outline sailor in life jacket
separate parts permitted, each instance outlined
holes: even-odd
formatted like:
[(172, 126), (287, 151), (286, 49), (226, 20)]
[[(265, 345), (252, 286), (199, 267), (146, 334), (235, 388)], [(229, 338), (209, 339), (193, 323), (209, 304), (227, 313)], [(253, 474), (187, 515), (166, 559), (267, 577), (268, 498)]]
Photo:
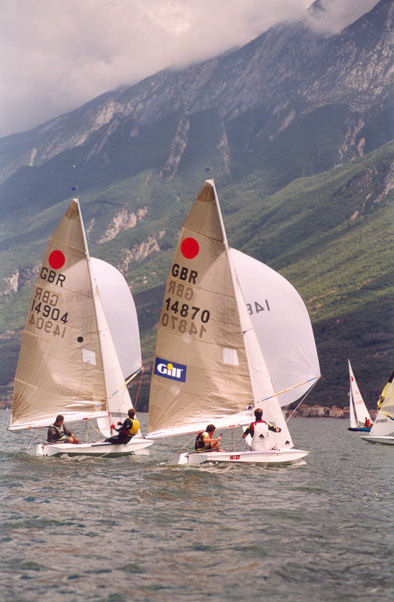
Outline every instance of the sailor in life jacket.
[(128, 418), (122, 423), (118, 421), (118, 427), (120, 424), (120, 428), (117, 428), (113, 425), (111, 425), (111, 429), (119, 432), (119, 434), (105, 439), (105, 441), (114, 444), (126, 444), (136, 435), (140, 428), (140, 423), (135, 417), (135, 410), (131, 408), (128, 412)]
[(80, 443), (78, 439), (64, 424), (64, 416), (59, 414), (56, 419), (53, 425), (48, 428), (47, 439), (48, 443), (67, 443), (78, 444)]
[(251, 451), (258, 451), (268, 449), (268, 431), (281, 432), (280, 428), (275, 426), (268, 423), (262, 419), (263, 411), (258, 407), (254, 412), (256, 420), (250, 424), (250, 426), (244, 431), (243, 438), (244, 438), (248, 435), (252, 436)]
[(209, 424), (206, 428), (206, 430), (201, 432), (197, 434), (195, 441), (195, 451), (206, 451), (208, 452), (213, 451), (222, 451), (220, 445), (221, 437), (216, 438), (212, 438), (214, 432), (216, 428), (213, 424)]

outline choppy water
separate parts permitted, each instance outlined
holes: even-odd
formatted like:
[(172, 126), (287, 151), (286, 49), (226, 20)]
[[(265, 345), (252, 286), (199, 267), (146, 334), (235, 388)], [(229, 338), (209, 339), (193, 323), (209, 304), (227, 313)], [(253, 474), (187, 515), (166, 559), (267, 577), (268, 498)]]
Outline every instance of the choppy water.
[(165, 463), (187, 439), (156, 443), (148, 455), (111, 459), (60, 459), (38, 458), (25, 451), (32, 434), (13, 434), (6, 431), (9, 419), (9, 411), (0, 411), (1, 498), (0, 553), (0, 599), (10, 601), (34, 600), (47, 601), (111, 601), (222, 600), (313, 601), (390, 600), (394, 597), (393, 563), (394, 516), (393, 487), (394, 447), (370, 445), (346, 430), (346, 421), (325, 419), (294, 419), (291, 423), (292, 434), (297, 446), (312, 450), (304, 466), (272, 469), (250, 466), (177, 467)]

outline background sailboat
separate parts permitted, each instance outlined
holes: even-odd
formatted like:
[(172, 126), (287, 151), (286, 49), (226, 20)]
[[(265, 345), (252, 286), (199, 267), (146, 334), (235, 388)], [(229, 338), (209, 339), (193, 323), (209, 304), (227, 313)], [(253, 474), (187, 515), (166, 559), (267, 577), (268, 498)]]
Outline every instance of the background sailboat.
[[(300, 297), (287, 281), (259, 262), (228, 247), (227, 240), (214, 184), (212, 180), (206, 182), (184, 222), (168, 279), (157, 334), (154, 365), (150, 393), (148, 434), (153, 438), (202, 431), (210, 421), (218, 427), (233, 427), (248, 424), (253, 420), (253, 410), (261, 405), (265, 419), (281, 428), (281, 433), (268, 433), (263, 451), (192, 453), (182, 458), (189, 463), (208, 461), (291, 463), (305, 456), (308, 452), (295, 449), (279, 401), (282, 396), (284, 405), (303, 395), (319, 377), (319, 366), (309, 317)], [(293, 320), (287, 316), (286, 310), (294, 310)], [(299, 323), (291, 330), (288, 325), (291, 321)], [(289, 339), (293, 332), (295, 340)]]
[(350, 382), (349, 399), (350, 425), (347, 430), (354, 431), (370, 431), (372, 424), (371, 418), (361, 394), (354, 376), (350, 361), (348, 359), (349, 375)]
[[(123, 420), (132, 406), (124, 377), (138, 372), (142, 365), (137, 317), (134, 302), (127, 284), (122, 275), (112, 266), (98, 259), (90, 259), (78, 200), (74, 198), (51, 238), (36, 281), (23, 335), (15, 378), (14, 393), (10, 430), (30, 429), (36, 427), (46, 427), (53, 423), (57, 414), (64, 415), (66, 424), (95, 417), (102, 435), (109, 436), (111, 432), (111, 423)], [(38, 444), (37, 455), (58, 455), (65, 453), (72, 455), (118, 455), (129, 454), (153, 444), (138, 434), (126, 445), (112, 445), (103, 441), (83, 444)]]
[(371, 443), (377, 443), (390, 445), (394, 445), (394, 370), (388, 380), (377, 403), (378, 413), (369, 435), (362, 435), (363, 439)]

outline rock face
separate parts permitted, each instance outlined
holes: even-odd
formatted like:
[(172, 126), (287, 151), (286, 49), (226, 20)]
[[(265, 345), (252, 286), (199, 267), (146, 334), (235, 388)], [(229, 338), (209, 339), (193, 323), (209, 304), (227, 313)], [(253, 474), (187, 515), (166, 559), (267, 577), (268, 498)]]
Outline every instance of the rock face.
[[(164, 179), (169, 179), (188, 162), (202, 160), (205, 142), (217, 149), (228, 174), (243, 173), (267, 162), (267, 156), (277, 153), (286, 154), (284, 134), (296, 142), (307, 128), (310, 138), (301, 142), (309, 148), (300, 151), (312, 158), (323, 139), (327, 146), (325, 156), (310, 160), (309, 172), (313, 173), (372, 150), (392, 137), (390, 114), (391, 107), (392, 61), (390, 41), (393, 7), (389, 0), (382, 0), (374, 8), (340, 33), (329, 37), (314, 32), (304, 23), (277, 26), (269, 30), (241, 49), (179, 71), (163, 71), (131, 87), (124, 87), (96, 98), (79, 109), (59, 117), (29, 132), (1, 139), (2, 157), (0, 176), (3, 182), (23, 167), (17, 178), (26, 178), (26, 186), (31, 185), (35, 168), (47, 169), (48, 180), (55, 167), (58, 179), (69, 178), (74, 167), (85, 187), (93, 186), (93, 174), (102, 169), (102, 178), (127, 177), (149, 168), (158, 168)], [(288, 174), (288, 178), (300, 175), (298, 167)], [(377, 133), (371, 125), (377, 121), (382, 125)], [(3, 188), (5, 197), (11, 196), (10, 187)]]
[(32, 268), (28, 267), (22, 267), (13, 271), (3, 278), (0, 282), (0, 297), (9, 293), (16, 292), (20, 291), (24, 285), (32, 282), (37, 277), (39, 270), (40, 266), (37, 265)]
[(159, 253), (161, 249), (160, 250), (159, 241), (164, 235), (166, 231), (162, 230), (158, 232), (157, 236), (151, 235), (145, 240), (129, 249), (123, 250), (123, 256), (121, 264), (120, 269), (123, 273), (127, 273), (129, 266), (131, 262), (140, 262), (150, 255), (154, 253)]
[(131, 212), (128, 208), (124, 208), (117, 212), (112, 218), (110, 223), (98, 241), (98, 244), (102, 244), (116, 238), (116, 237), (121, 231), (128, 230), (135, 227), (138, 221), (142, 221), (148, 211), (147, 206), (138, 210), (137, 213)]

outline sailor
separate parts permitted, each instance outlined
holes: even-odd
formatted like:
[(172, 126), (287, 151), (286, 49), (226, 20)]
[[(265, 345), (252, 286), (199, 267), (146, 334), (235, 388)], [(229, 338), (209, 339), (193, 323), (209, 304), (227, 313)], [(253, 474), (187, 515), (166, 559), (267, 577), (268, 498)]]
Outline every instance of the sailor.
[(254, 412), (256, 420), (250, 424), (250, 426), (244, 431), (243, 438), (245, 438), (249, 434), (252, 438), (251, 450), (254, 451), (268, 449), (268, 431), (281, 432), (280, 428), (269, 423), (262, 419), (263, 411), (258, 407)]
[(196, 436), (195, 443), (195, 451), (222, 451), (220, 445), (221, 437), (216, 438), (212, 438), (216, 428), (213, 424), (209, 424), (206, 428), (206, 430), (201, 432)]
[(131, 408), (128, 412), (128, 417), (123, 423), (118, 421), (118, 425), (121, 428), (117, 428), (113, 425), (111, 425), (111, 428), (117, 431), (118, 435), (110, 437), (104, 440), (113, 444), (127, 444), (135, 435), (139, 431), (140, 427), (140, 423), (135, 417), (135, 410)]
[(59, 414), (56, 419), (53, 425), (48, 428), (47, 439), (48, 443), (67, 443), (78, 444), (80, 443), (76, 436), (64, 425), (64, 416)]

